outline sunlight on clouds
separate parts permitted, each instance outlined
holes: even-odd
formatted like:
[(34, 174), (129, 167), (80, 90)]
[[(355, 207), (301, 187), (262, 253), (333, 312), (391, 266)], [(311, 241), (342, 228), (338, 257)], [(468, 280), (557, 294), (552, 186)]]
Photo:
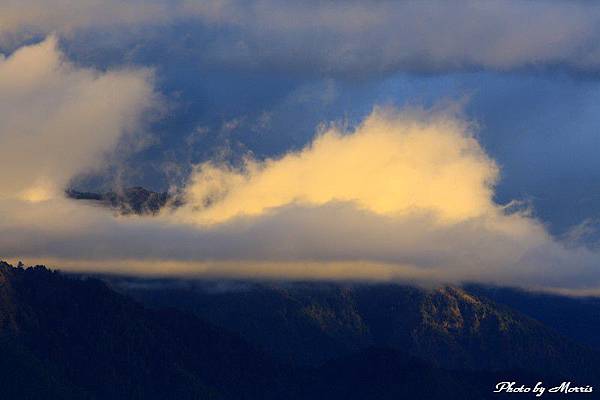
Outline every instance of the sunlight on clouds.
[(33, 186), (27, 189), (22, 192), (20, 198), (24, 200), (29, 202), (36, 203), (49, 200), (53, 198), (57, 195), (56, 188), (54, 188), (50, 185), (42, 183), (43, 184)]
[[(378, 282), (400, 280), (414, 280), (422, 283), (447, 282), (444, 278), (436, 275), (435, 271), (429, 271), (410, 265), (401, 265), (362, 261), (299, 261), (293, 262), (285, 261), (216, 261), (142, 260), (131, 259), (127, 260), (75, 260), (30, 258), (26, 260), (30, 264), (50, 263), (58, 265), (68, 270), (81, 272), (92, 271), (114, 274), (137, 274), (141, 276), (160, 276), (171, 277), (175, 276), (215, 278), (272, 279), (319, 280), (353, 280)], [(16, 263), (20, 260), (12, 259), (8, 261)]]
[(542, 224), (526, 212), (513, 212), (493, 201), (494, 187), (499, 175), (498, 167), (486, 154), (474, 136), (473, 126), (450, 111), (376, 109), (361, 123), (349, 129), (334, 124), (320, 130), (310, 145), (276, 159), (263, 160), (247, 159), (240, 169), (210, 161), (196, 166), (187, 187), (183, 189), (188, 203), (174, 210), (166, 209), (157, 217), (117, 216), (105, 209), (62, 197), (63, 190), (73, 177), (107, 163), (105, 157), (124, 136), (142, 128), (145, 112), (155, 105), (151, 74), (145, 70), (93, 71), (70, 64), (61, 53), (56, 39), (51, 37), (40, 43), (24, 47), (0, 61), (0, 162), (0, 257), (42, 263), (68, 270), (142, 274), (273, 279), (334, 279), (435, 282), (470, 281), (509, 284), (555, 290), (591, 292), (600, 288), (599, 253), (588, 249), (568, 246), (550, 236)]
[(488, 158), (470, 132), (467, 125), (451, 115), (430, 115), (417, 111), (399, 113), (393, 110), (377, 109), (351, 133), (334, 126), (324, 131), (308, 146), (300, 151), (288, 153), (283, 158), (258, 161), (249, 158), (241, 170), (208, 162), (197, 166), (187, 190), (188, 210), (180, 212), (200, 224), (220, 223), (241, 216), (257, 216), (290, 204), (318, 206), (331, 202), (352, 202), (360, 208), (382, 215), (398, 217), (409, 213), (428, 212), (434, 213), (440, 222), (450, 223), (480, 216), (494, 211), (496, 207), (492, 202), (493, 186), (499, 172), (493, 161)]

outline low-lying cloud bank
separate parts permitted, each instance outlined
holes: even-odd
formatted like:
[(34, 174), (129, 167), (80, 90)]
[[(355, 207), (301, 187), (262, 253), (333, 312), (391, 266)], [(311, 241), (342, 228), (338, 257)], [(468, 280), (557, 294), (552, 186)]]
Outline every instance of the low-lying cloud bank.
[(0, 62), (0, 91), (4, 100), (0, 105), (0, 232), (0, 258), (44, 263), (63, 269), (125, 273), (297, 279), (405, 280), (419, 282), (477, 282), (507, 284), (578, 293), (600, 292), (600, 253), (552, 239), (541, 224), (525, 212), (513, 211), (494, 202), (492, 194), (500, 171), (477, 142), (473, 126), (449, 111), (376, 109), (359, 126), (347, 128), (335, 125), (324, 127), (309, 146), (276, 159), (262, 161), (249, 159), (239, 168), (209, 162), (196, 166), (185, 191), (186, 205), (175, 210), (165, 210), (156, 218), (114, 216), (109, 211), (64, 198), (61, 191), (71, 178), (102, 163), (104, 153), (111, 151), (123, 136), (141, 126), (145, 112), (155, 102), (149, 72), (140, 70), (98, 72), (79, 68), (67, 63), (51, 38), (39, 44), (25, 47)]
[[(197, 43), (202, 62), (246, 68), (272, 68), (331, 74), (374, 74), (397, 71), (424, 71), (429, 72), (486, 68), (500, 70), (537, 66), (562, 66), (579, 70), (597, 72), (600, 68), (600, 47), (596, 39), (600, 31), (600, 4), (587, 1), (548, 0), (534, 1), (507, 0), (419, 1), (317, 1), (297, 2), (281, 0), (163, 0), (53, 1), (51, 7), (45, 0), (9, 0), (3, 2), (0, 18), (0, 42), (17, 42), (32, 35), (42, 35), (52, 32), (67, 34), (83, 30), (128, 29), (126, 36), (149, 34), (153, 29), (136, 29), (183, 23), (198, 27), (185, 39)], [(160, 40), (160, 35), (151, 35), (153, 41)], [(196, 41), (189, 36), (202, 36)], [(190, 55), (194, 49), (188, 49), (186, 55)]]

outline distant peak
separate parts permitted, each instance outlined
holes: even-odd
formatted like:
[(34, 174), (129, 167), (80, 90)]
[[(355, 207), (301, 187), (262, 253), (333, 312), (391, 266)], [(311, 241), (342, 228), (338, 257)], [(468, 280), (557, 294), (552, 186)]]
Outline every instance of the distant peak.
[(123, 188), (106, 192), (94, 192), (80, 191), (70, 188), (65, 191), (66, 196), (71, 199), (78, 200), (92, 201), (106, 207), (111, 208), (124, 215), (134, 214), (139, 215), (157, 215), (163, 207), (178, 207), (183, 203), (179, 196), (166, 192), (158, 192), (152, 191), (140, 186), (132, 186), (134, 187)]

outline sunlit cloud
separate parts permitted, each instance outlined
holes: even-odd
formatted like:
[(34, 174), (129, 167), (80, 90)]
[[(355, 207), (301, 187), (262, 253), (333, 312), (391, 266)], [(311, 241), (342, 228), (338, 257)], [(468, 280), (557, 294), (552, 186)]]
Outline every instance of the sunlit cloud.
[(466, 124), (450, 115), (426, 115), (417, 111), (398, 113), (393, 110), (377, 109), (350, 134), (335, 126), (325, 129), (306, 149), (262, 162), (248, 158), (242, 168), (234, 169), (208, 162), (197, 166), (187, 190), (188, 217), (199, 223), (217, 223), (241, 216), (256, 216), (276, 208), (292, 204), (318, 206), (333, 202), (352, 202), (359, 208), (381, 215), (396, 217), (417, 212), (433, 213), (440, 221), (455, 222), (493, 212), (496, 207), (491, 199), (498, 172), (496, 165), (487, 156), (471, 134)]

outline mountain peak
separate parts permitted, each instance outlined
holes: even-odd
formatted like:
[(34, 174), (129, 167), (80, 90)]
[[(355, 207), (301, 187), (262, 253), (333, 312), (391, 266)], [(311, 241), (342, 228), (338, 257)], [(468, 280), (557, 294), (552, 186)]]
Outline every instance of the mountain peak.
[(106, 207), (111, 208), (121, 214), (154, 215), (159, 213), (161, 209), (167, 206), (178, 207), (182, 202), (179, 196), (166, 192), (155, 192), (140, 186), (125, 188), (120, 188), (116, 190), (101, 193), (93, 192), (85, 192), (72, 189), (68, 189), (64, 192), (68, 198), (76, 200), (81, 200), (93, 202)]

